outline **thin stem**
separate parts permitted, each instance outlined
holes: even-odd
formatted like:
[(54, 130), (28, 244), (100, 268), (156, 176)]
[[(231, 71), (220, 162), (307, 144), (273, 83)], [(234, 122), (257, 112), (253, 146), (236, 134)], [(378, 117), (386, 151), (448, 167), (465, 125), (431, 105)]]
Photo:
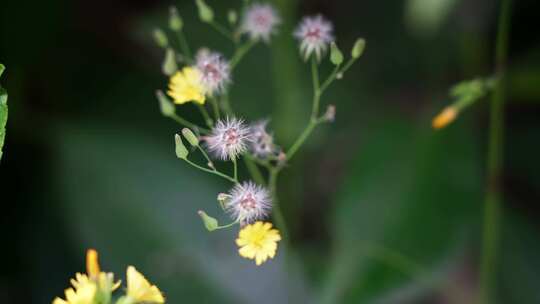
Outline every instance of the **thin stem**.
[(199, 150), (203, 155), (207, 161), (209, 167), (213, 168), (215, 171), (214, 165), (212, 161), (204, 149), (199, 145), (197, 147)]
[(493, 91), (490, 109), (490, 123), (487, 170), (487, 186), (484, 211), (484, 222), (482, 236), (483, 240), (480, 273), (480, 286), (478, 303), (483, 304), (492, 303), (491, 295), (493, 288), (497, 262), (496, 259), (499, 240), (500, 228), (500, 218), (502, 207), (502, 201), (501, 180), (503, 159), (504, 123), (505, 79), (507, 54), (508, 50), (508, 41), (511, 12), (511, 0), (501, 0), (496, 47), (495, 69), (499, 79)]
[(220, 118), (220, 112), (217, 100), (214, 98), (210, 98), (210, 99), (213, 109), (214, 116), (216, 120), (219, 120)]
[(230, 62), (230, 69), (233, 70), (243, 58), (251, 49), (257, 42), (256, 40), (250, 40), (238, 48), (236, 50)]
[(232, 116), (234, 115), (234, 113), (229, 100), (229, 96), (226, 92), (222, 97), (222, 101), (223, 109), (227, 114), (227, 115)]
[(280, 231), (281, 234), (284, 241), (285, 246), (287, 246), (289, 239), (289, 235), (287, 227), (286, 222), (281, 209), (279, 200), (277, 196), (277, 180), (279, 172), (278, 168), (272, 168), (269, 173), (269, 186), (270, 190), (273, 200), (273, 210), (272, 215), (274, 219), (276, 226)]
[(258, 166), (254, 163), (253, 159), (249, 156), (247, 156), (242, 158), (252, 178), (254, 179), (257, 184), (261, 185), (265, 185), (267, 183), (266, 182)]
[(197, 104), (198, 107), (202, 115), (203, 116), (208, 127), (211, 128), (213, 127), (213, 121), (208, 113), (206, 109), (203, 105)]
[(318, 117), (321, 94), (318, 71), (318, 64), (314, 56), (313, 58), (311, 67), (313, 86), (313, 93), (312, 110), (309, 123), (301, 134), (293, 144), (286, 154), (288, 160), (290, 160), (304, 143), (309, 136), (317, 125), (319, 121)]
[(236, 158), (232, 158), (233, 166), (233, 175), (235, 180), (238, 180), (238, 169), (237, 160)]
[(233, 178), (214, 169), (214, 170), (209, 169), (201, 166), (193, 162), (186, 158), (187, 159), (184, 159), (187, 163), (198, 169), (208, 173), (216, 175), (226, 179), (234, 183), (238, 183), (238, 181), (237, 180)]
[(225, 37), (233, 42), (236, 42), (232, 33), (225, 27), (218, 23), (214, 21), (213, 21), (209, 23), (214, 29)]
[(337, 76), (339, 73), (341, 65), (337, 65), (334, 69), (330, 75), (321, 86), (320, 90), (322, 94), (328, 87), (337, 77)]
[(179, 41), (180, 47), (181, 48), (184, 55), (187, 60), (188, 63), (191, 63), (192, 61), (191, 53), (189, 45), (183, 31), (179, 31), (178, 34)]
[(223, 229), (231, 227), (239, 223), (238, 221), (236, 221), (232, 222), (232, 223), (221, 226), (216, 227), (215, 230)]
[(199, 126), (193, 123), (188, 121), (185, 119), (181, 117), (176, 114), (173, 114), (169, 116), (169, 117), (177, 122), (182, 125), (186, 127), (190, 128), (194, 130), (199, 130), (200, 133), (207, 134), (211, 131), (207, 129)]

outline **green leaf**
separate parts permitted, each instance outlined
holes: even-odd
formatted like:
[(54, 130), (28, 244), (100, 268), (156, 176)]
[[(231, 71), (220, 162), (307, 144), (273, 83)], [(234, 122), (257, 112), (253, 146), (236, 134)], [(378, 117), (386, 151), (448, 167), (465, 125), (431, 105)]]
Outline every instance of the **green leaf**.
[[(5, 139), (6, 131), (6, 127), (8, 116), (8, 108), (7, 103), (8, 95), (6, 90), (0, 86), (0, 160), (1, 160), (3, 152), (2, 151)], [(4, 65), (0, 64), (0, 77), (5, 69)]]
[[(482, 183), (475, 158), (474, 140), (465, 130), (456, 128), (447, 132), (435, 134), (424, 128), (419, 132), (406, 123), (384, 122), (370, 130), (365, 130), (362, 147), (337, 200), (337, 212), (334, 217), (335, 252), (333, 265), (329, 273), (329, 279), (322, 296), (323, 303), (372, 303), (376, 301), (387, 303), (404, 303), (405, 299), (417, 301), (415, 297), (437, 284), (437, 273), (443, 270), (453, 252), (462, 247), (472, 215), (481, 198)], [(412, 295), (406, 295), (405, 290), (417, 290)]]

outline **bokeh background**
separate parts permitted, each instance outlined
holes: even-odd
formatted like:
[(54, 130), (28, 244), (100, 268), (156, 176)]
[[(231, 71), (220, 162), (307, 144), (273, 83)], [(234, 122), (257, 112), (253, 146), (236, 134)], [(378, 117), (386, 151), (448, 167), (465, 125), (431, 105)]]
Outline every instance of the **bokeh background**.
[[(385, 1), (275, 0), (285, 22), (270, 46), (258, 45), (237, 69), (231, 93), (234, 108), (248, 120), (270, 117), (278, 142), (287, 148), (308, 119), (310, 104), (310, 68), (302, 62), (290, 31), (303, 15), (321, 13), (334, 21), (339, 44), (347, 54), (357, 36), (368, 40), (366, 53), (344, 78), (333, 86), (323, 101), (337, 105), (337, 122), (320, 128), (283, 173), (279, 185), (282, 204), (292, 233), (292, 262), (286, 264), (281, 251), (276, 259), (260, 267), (238, 256), (233, 242), (236, 230), (207, 233), (195, 212), (201, 208), (214, 215), (220, 214), (214, 196), (230, 186), (215, 178), (196, 171), (175, 158), (172, 136), (181, 127), (161, 116), (153, 92), (165, 88), (167, 79), (159, 71), (164, 52), (153, 44), (151, 33), (154, 26), (166, 27), (169, 4), (178, 5), (192, 47), (207, 46), (231, 55), (232, 45), (199, 21), (193, 1), (106, 0), (84, 1), (0, 1), (0, 61), (8, 67), (1, 80), (9, 95), (10, 116), (5, 151), (0, 167), (1, 234), (0, 301), (4, 303), (48, 303), (63, 291), (74, 272), (84, 271), (84, 251), (91, 246), (99, 250), (103, 267), (123, 277), (126, 265), (134, 264), (165, 292), (170, 303), (471, 303), (476, 292), (485, 178), (488, 100), (480, 100), (447, 129), (435, 132), (430, 127), (431, 117), (449, 102), (448, 88), (459, 81), (492, 74), (498, 0), (389, 0)], [(540, 218), (540, 42), (538, 28), (539, 1), (521, 0), (513, 2), (503, 180), (504, 206), (495, 285), (497, 303), (540, 303)], [(208, 0), (224, 23), (227, 9), (241, 6), (241, 1)], [(202, 122), (192, 106), (178, 107), (183, 116)], [(327, 73), (331, 67), (327, 61), (322, 68)]]

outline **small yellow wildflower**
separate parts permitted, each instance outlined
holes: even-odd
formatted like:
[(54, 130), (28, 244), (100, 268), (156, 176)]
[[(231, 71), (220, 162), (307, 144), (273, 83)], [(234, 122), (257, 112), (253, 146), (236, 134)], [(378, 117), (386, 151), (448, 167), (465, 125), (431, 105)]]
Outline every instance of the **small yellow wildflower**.
[(186, 67), (177, 72), (170, 78), (169, 85), (168, 95), (171, 96), (176, 104), (183, 104), (189, 102), (195, 102), (200, 104), (204, 104), (206, 99), (205, 96), (205, 89), (201, 81), (201, 74), (198, 69), (191, 67)]
[(458, 110), (454, 107), (450, 106), (445, 108), (442, 112), (435, 117), (432, 122), (432, 125), (434, 129), (440, 129), (445, 127), (449, 124), (455, 120), (458, 114)]
[(151, 285), (145, 277), (140, 273), (132, 266), (127, 267), (127, 296), (136, 303), (164, 303), (165, 300), (161, 292), (155, 285)]
[(256, 265), (260, 265), (265, 262), (268, 258), (272, 258), (275, 256), (277, 248), (277, 242), (281, 240), (281, 237), (278, 230), (272, 228), (272, 223), (265, 223), (258, 221), (253, 224), (246, 226), (240, 230), (238, 240), (237, 238), (236, 243), (239, 247), (239, 254), (243, 257), (249, 259), (255, 259)]
[(89, 280), (87, 276), (83, 274), (77, 273), (77, 278), (70, 280), (74, 288), (69, 288), (65, 290), (65, 295), (66, 301), (58, 297), (54, 299), (53, 304), (92, 304), (96, 295), (97, 287), (93, 281)]

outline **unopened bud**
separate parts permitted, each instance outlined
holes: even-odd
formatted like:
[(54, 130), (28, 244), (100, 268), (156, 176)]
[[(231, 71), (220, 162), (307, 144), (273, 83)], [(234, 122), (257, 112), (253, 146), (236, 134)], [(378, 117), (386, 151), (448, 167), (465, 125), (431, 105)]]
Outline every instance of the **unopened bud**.
[(351, 54), (354, 59), (356, 59), (360, 57), (363, 53), (365, 49), (366, 42), (365, 39), (361, 38), (359, 38), (355, 43), (352, 50)]
[(331, 51), (330, 58), (331, 62), (335, 65), (341, 65), (343, 61), (343, 55), (341, 51), (339, 49), (335, 42), (332, 42), (331, 47)]
[(442, 112), (435, 117), (432, 122), (432, 125), (434, 129), (439, 129), (443, 128), (455, 120), (459, 112), (458, 111), (455, 107), (451, 106), (445, 108)]
[(192, 146), (197, 147), (199, 144), (199, 140), (195, 134), (188, 128), (184, 128), (183, 127), (182, 132), (183, 135)]
[(168, 45), (168, 39), (166, 35), (161, 29), (157, 28), (153, 30), (153, 37), (155, 41), (155, 42), (159, 47), (166, 48)]
[(214, 13), (211, 7), (207, 5), (204, 1), (205, 0), (196, 0), (196, 4), (198, 9), (199, 15), (199, 17), (203, 22), (208, 23), (212, 22), (214, 17)]
[(228, 20), (231, 25), (235, 25), (236, 24), (238, 19), (238, 15), (236, 11), (234, 10), (229, 10), (228, 13)]
[(0, 64), (0, 77), (1, 77), (5, 69), (5, 66), (2, 64)]
[(187, 149), (184, 145), (182, 141), (181, 136), (177, 134), (175, 134), (175, 148), (176, 156), (181, 159), (186, 159), (189, 153)]
[(173, 103), (168, 99), (162, 91), (158, 90), (157, 92), (156, 90), (156, 96), (158, 100), (161, 112), (165, 117), (169, 117), (175, 114), (175, 107)]
[(231, 195), (224, 193), (219, 193), (217, 197), (217, 201), (222, 205), (224, 205), (230, 200), (231, 196)]
[(335, 105), (329, 105), (326, 110), (325, 115), (324, 113), (323, 120), (326, 122), (333, 122), (335, 121), (336, 109)]
[(162, 67), (162, 71), (165, 75), (170, 76), (176, 72), (177, 70), (177, 65), (174, 50), (171, 48), (167, 48), (165, 56)]
[(170, 29), (176, 32), (178, 32), (182, 30), (183, 26), (183, 21), (181, 17), (180, 17), (176, 8), (177, 7), (172, 6), (170, 7), (169, 16), (169, 25)]
[(209, 216), (203, 211), (198, 211), (198, 213), (202, 220), (206, 229), (209, 231), (213, 231), (217, 229), (218, 229), (218, 221), (214, 218)]

